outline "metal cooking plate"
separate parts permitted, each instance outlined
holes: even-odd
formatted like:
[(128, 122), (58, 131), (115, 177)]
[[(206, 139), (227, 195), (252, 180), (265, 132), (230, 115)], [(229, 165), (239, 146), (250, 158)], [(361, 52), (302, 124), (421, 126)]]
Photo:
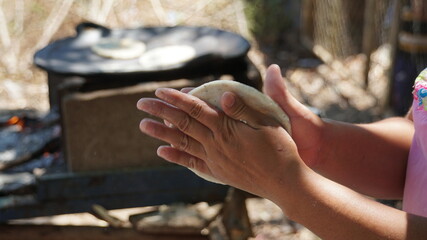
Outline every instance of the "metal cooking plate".
[[(48, 71), (65, 74), (82, 75), (117, 73), (126, 73), (149, 72), (165, 70), (172, 70), (182, 68), (187, 64), (196, 62), (200, 57), (211, 56), (217, 60), (224, 60), (245, 56), (250, 47), (246, 39), (237, 34), (208, 27), (192, 27), (188, 26), (166, 27), (158, 27), (127, 29), (109, 29), (94, 24), (84, 23), (77, 27), (78, 31), (76, 36), (59, 40), (50, 44), (36, 53), (34, 59), (35, 64)], [(140, 59), (138, 57), (130, 59), (116, 59), (103, 57), (93, 52), (92, 48), (107, 39), (131, 39), (137, 42), (141, 42), (145, 44), (146, 48)], [(174, 61), (167, 58), (175, 54), (180, 51), (182, 55), (176, 57)], [(154, 59), (164, 59), (161, 61), (152, 61), (148, 64), (145, 58)], [(150, 57), (142, 57), (146, 54)], [(166, 55), (161, 57), (159, 54)]]

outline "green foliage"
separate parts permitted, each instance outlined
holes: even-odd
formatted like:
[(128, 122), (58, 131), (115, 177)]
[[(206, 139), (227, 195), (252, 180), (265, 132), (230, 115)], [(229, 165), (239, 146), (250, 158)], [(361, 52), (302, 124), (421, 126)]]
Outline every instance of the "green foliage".
[(264, 42), (272, 43), (278, 41), (281, 37), (285, 31), (289, 29), (291, 25), (291, 19), (286, 14), (286, 9), (288, 0), (245, 0), (245, 13), (248, 20), (250, 30), (257, 40)]

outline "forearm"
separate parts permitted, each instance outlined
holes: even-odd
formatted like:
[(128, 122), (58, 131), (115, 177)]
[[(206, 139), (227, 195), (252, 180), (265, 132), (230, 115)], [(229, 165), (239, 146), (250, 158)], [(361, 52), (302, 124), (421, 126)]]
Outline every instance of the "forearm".
[(322, 145), (319, 152), (318, 161), (314, 167), (316, 171), (329, 178), (364, 194), (380, 198), (399, 198), (402, 196), (406, 170), (406, 164), (414, 130), (412, 122), (404, 118), (391, 118), (374, 123), (357, 125), (331, 121), (326, 121), (323, 128), (322, 141)]
[(284, 211), (290, 218), (302, 224), (307, 227), (323, 239), (422, 239), (427, 236), (426, 219), (421, 217), (410, 215), (404, 212), (381, 204), (365, 197), (355, 192), (348, 188), (327, 179), (312, 171), (300, 171), (295, 178), (300, 179), (300, 181), (295, 181), (293, 186), (287, 187), (276, 196), (272, 198)]

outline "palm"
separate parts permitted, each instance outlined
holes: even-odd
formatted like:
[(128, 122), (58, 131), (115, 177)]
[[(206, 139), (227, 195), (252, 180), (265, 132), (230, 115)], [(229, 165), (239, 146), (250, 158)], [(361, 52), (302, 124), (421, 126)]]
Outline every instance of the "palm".
[(321, 135), (320, 126), (316, 125), (317, 117), (313, 114), (314, 116), (309, 119), (302, 116), (290, 116), (292, 126), (293, 134), (292, 136), (298, 148), (298, 151), (301, 157), (307, 165), (311, 166), (315, 164), (318, 154), (320, 150), (321, 142)]
[(321, 140), (321, 127), (323, 123), (321, 119), (307, 108), (296, 100), (287, 90), (284, 83), (280, 72), (280, 68), (276, 65), (274, 65), (269, 67), (265, 81), (264, 92), (271, 97), (274, 101), (278, 103), (283, 110), (287, 113), (290, 119), (292, 127), (292, 137), (298, 147), (298, 151), (301, 157), (307, 165), (312, 166), (316, 161), (319, 150), (320, 152)]

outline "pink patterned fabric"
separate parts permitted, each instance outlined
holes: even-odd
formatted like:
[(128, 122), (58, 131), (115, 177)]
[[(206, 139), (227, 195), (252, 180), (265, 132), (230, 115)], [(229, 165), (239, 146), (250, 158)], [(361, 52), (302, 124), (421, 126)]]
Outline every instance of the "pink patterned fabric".
[(420, 73), (420, 74), (417, 78), (414, 85), (414, 99), (412, 107), (413, 109), (413, 117), (415, 129), (415, 133), (410, 151), (407, 168), (405, 187), (403, 201), (403, 210), (410, 213), (427, 217), (427, 69)]

